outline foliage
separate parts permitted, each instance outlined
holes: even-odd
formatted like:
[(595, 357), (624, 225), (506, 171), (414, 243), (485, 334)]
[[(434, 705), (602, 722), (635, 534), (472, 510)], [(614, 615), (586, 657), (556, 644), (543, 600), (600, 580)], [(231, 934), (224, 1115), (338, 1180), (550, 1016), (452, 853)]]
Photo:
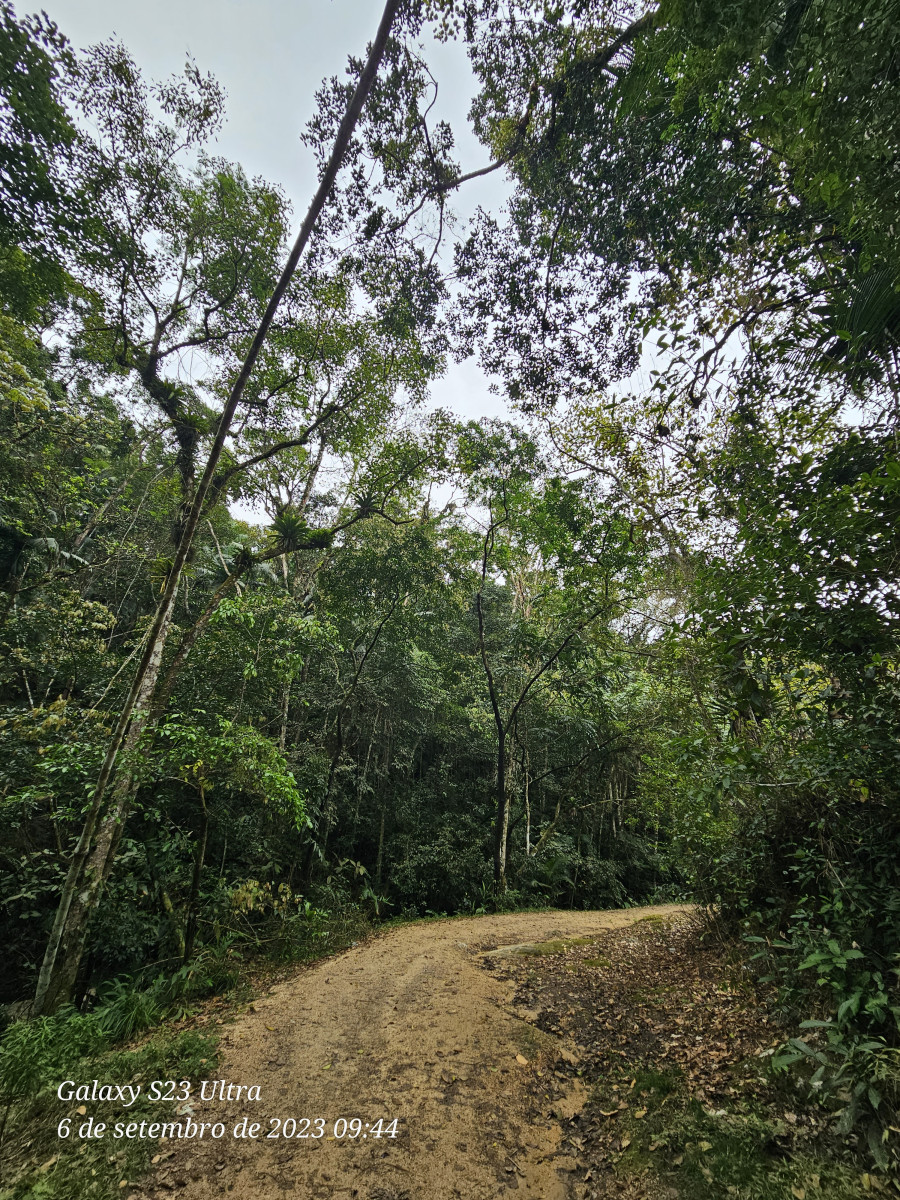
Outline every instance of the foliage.
[(75, 61), (65, 38), (45, 14), (18, 18), (11, 4), (6, 0), (0, 7), (0, 287), (3, 311), (30, 323), (48, 309), (64, 304), (68, 282), (59, 259), (65, 244), (83, 228), (83, 212), (76, 197), (68, 170), (76, 129), (65, 100)]
[[(193, 62), (176, 79), (150, 84), (125, 48), (111, 42), (75, 56), (52, 24), (0, 5), (0, 302), (0, 891), (8, 1002), (29, 995), (84, 823), (93, 821), (98, 777), (162, 596), (180, 579), (169, 623), (149, 649), (159, 676), (141, 700), (114, 780), (104, 859), (110, 878), (90, 925), (75, 998), (88, 1007), (105, 994), (109, 1037), (153, 1022), (200, 967), (227, 978), (234, 954), (265, 951), (287, 960), (351, 941), (370, 919), (537, 904), (606, 906), (689, 892), (751, 946), (789, 1024), (821, 1022), (776, 1060), (838, 1106), (878, 1160), (897, 1110), (898, 988), (898, 350), (896, 14), (891, 3), (669, 0), (653, 5), (469, 1), (405, 7), (301, 270), (292, 277), (216, 466), (182, 577), (172, 567), (221, 412), (285, 258), (292, 213), (281, 190), (211, 153), (225, 98)], [(436, 84), (420, 40), (430, 21), (465, 44), (476, 77), (473, 126), (491, 158), (486, 168), (460, 173), (453, 130), (431, 116)], [(465, 421), (423, 407), (449, 353), (476, 354), (512, 407), (509, 421)], [(513, 192), (506, 213), (481, 212), (460, 230), (449, 198), (470, 177), (506, 168)], [(325, 83), (303, 139), (323, 165), (362, 64), (352, 59), (348, 79)]]
[(550, 1043), (542, 1054), (543, 1086), (549, 1092), (547, 1068), (555, 1057), (555, 1075), (578, 1075), (588, 1091), (578, 1120), (565, 1123), (563, 1137), (581, 1172), (608, 1180), (612, 1189), (663, 1188), (707, 1200), (727, 1195), (766, 1200), (814, 1195), (844, 1200), (890, 1189), (890, 1171), (861, 1171), (853, 1152), (856, 1135), (845, 1125), (836, 1128), (833, 1115), (841, 1100), (816, 1088), (805, 1099), (782, 1073), (770, 1070), (772, 1030), (765, 986), (755, 988), (746, 964), (735, 960), (732, 947), (681, 914), (655, 915), (618, 930), (606, 930), (580, 944), (548, 943), (544, 955), (504, 961), (504, 977), (526, 1014), (538, 1008), (533, 999), (540, 996), (539, 1030), (565, 1029), (574, 1054)]
[[(205, 1078), (215, 1070), (216, 1057), (215, 1039), (188, 1030), (172, 1035), (157, 1033), (139, 1048), (115, 1048), (119, 1035), (111, 1030), (124, 1005), (120, 997), (117, 1014), (103, 1008), (86, 1017), (62, 1011), (51, 1017), (13, 1024), (0, 1042), (0, 1082), (4, 1103), (16, 1105), (5, 1136), (24, 1162), (13, 1176), (4, 1178), (5, 1194), (13, 1198), (36, 1196), (65, 1200), (85, 1195), (111, 1196), (120, 1194), (121, 1181), (145, 1171), (155, 1143), (139, 1139), (125, 1139), (122, 1153), (111, 1157), (103, 1143), (56, 1137), (60, 1106), (55, 1091), (62, 1079), (93, 1077), (102, 1079)], [(145, 1102), (145, 1092), (129, 1110), (129, 1117), (138, 1121), (160, 1119), (160, 1105)], [(92, 1104), (90, 1116), (100, 1115), (101, 1110)]]

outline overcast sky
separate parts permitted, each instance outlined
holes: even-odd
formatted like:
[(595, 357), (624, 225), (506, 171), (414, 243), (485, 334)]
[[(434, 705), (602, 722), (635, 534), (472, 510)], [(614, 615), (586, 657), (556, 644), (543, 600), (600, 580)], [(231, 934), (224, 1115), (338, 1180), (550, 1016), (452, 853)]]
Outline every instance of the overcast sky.
[[(140, 0), (44, 0), (41, 6), (77, 48), (115, 37), (126, 45), (147, 78), (160, 79), (181, 71), (189, 53), (203, 71), (211, 71), (227, 91), (227, 122), (217, 141), (216, 152), (241, 164), (247, 172), (283, 186), (294, 204), (296, 226), (307, 206), (316, 182), (312, 154), (299, 142), (299, 133), (313, 111), (315, 93), (324, 77), (343, 74), (348, 54), (362, 55), (377, 26), (382, 6), (379, 0)], [(430, 43), (427, 58), (439, 84), (437, 114), (450, 122), (457, 136), (458, 156), (464, 171), (487, 163), (487, 153), (468, 131), (467, 113), (474, 85), (465, 54), (457, 44)], [(500, 400), (488, 392), (485, 378), (473, 362), (451, 367), (433, 389), (434, 403), (467, 416), (496, 415), (506, 411)], [(481, 205), (495, 210), (502, 204), (507, 191), (498, 173), (466, 185), (457, 200), (458, 211), (465, 216)], [(27, 0), (18, 0), (19, 12), (31, 11)]]

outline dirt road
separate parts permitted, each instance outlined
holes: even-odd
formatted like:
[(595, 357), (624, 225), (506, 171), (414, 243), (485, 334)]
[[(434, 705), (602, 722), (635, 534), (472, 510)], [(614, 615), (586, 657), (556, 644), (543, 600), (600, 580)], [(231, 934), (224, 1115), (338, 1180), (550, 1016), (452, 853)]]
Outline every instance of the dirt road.
[[(578, 1081), (561, 1097), (549, 1063), (570, 1051), (564, 1040), (540, 1032), (511, 1009), (508, 987), (484, 967), (483, 952), (505, 945), (590, 936), (653, 914), (678, 914), (680, 905), (619, 911), (518, 914), (424, 923), (402, 927), (298, 973), (255, 1003), (224, 1035), (219, 1076), (228, 1083), (260, 1086), (261, 1100), (214, 1100), (194, 1105), (193, 1120), (224, 1123), (228, 1134), (221, 1141), (164, 1144), (157, 1174), (146, 1181), (142, 1194), (202, 1200), (228, 1192), (238, 1200), (268, 1200), (281, 1194), (319, 1200), (490, 1200), (508, 1194), (524, 1200), (563, 1200), (568, 1195), (566, 1160), (555, 1155), (560, 1139), (559, 1119), (580, 1109), (584, 1096)], [(285, 1137), (274, 1119), (303, 1119), (324, 1118), (324, 1137)], [(232, 1139), (232, 1128), (245, 1117), (261, 1125), (259, 1140)], [(365, 1124), (359, 1138), (334, 1137), (335, 1121), (358, 1118)], [(374, 1136), (373, 1124), (397, 1120), (397, 1138)]]

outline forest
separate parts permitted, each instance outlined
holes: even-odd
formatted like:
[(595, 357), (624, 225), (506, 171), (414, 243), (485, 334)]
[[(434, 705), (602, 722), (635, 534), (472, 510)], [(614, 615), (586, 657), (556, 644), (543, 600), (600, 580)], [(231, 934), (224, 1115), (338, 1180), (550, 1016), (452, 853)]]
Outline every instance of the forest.
[[(92, 1012), (114, 1013), (129, 1034), (193, 995), (229, 987), (242, 963), (306, 958), (358, 941), (371, 926), (429, 916), (694, 902), (774, 992), (786, 1026), (776, 1066), (803, 1074), (882, 1168), (900, 1156), (900, 681), (898, 675), (900, 512), (900, 8), (891, 0), (391, 0), (348, 40), (346, 76), (323, 81), (301, 142), (321, 181), (307, 213), (294, 213), (282, 188), (217, 155), (213, 141), (227, 114), (222, 86), (191, 59), (180, 77), (154, 81), (115, 39), (77, 51), (48, 15), (27, 16), (0, 0), (0, 923), (4, 951), (0, 1094), (8, 1111), (41, 1082), (16, 1070), (31, 1029), (75, 1029)], [(482, 159), (458, 162), (454, 129), (432, 116), (438, 86), (426, 50), (436, 39), (464, 45), (477, 85), (470, 116)], [(509, 417), (467, 420), (431, 401), (432, 384), (466, 358), (478, 362)], [(471, 180), (496, 170), (509, 180), (509, 204), (462, 221), (453, 208)]]

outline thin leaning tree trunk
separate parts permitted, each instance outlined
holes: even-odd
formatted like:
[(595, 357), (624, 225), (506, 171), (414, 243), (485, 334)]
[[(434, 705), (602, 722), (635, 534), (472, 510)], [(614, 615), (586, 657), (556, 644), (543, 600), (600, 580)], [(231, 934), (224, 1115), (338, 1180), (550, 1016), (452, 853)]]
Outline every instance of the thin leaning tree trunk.
[(171, 693), (184, 664), (205, 631), (227, 593), (239, 581), (239, 572), (233, 571), (219, 586), (203, 612), (191, 628), (185, 634), (159, 687), (155, 690), (152, 707), (152, 718), (154, 722), (158, 721), (163, 715)]
[(506, 892), (506, 848), (509, 812), (507, 782), (506, 729), (501, 727), (498, 739), (497, 759), (496, 802), (494, 837), (494, 873), (495, 883), (501, 892)]
[(174, 610), (174, 594), (166, 609), (160, 635), (154, 641), (155, 655), (145, 657), (146, 667), (140, 674), (141, 688), (133, 688), (129, 700), (134, 719), (120, 733), (119, 726), (114, 733), (115, 757), (108, 750), (96, 792), (109, 793), (109, 803), (103, 813), (96, 793), (74, 852), (40, 974), (34, 1009), (36, 1015), (51, 1013), (71, 998), (84, 949), (89, 919), (97, 903), (111, 866), (132, 794), (132, 776), (129, 770), (120, 771), (110, 785), (110, 759), (134, 750), (143, 732), (152, 695), (159, 673), (165, 641)]
[(186, 963), (192, 955), (197, 932), (200, 889), (208, 839), (209, 821), (209, 812), (206, 802), (204, 788), (200, 786), (201, 820), (195, 856), (194, 867), (185, 925), (185, 941), (183, 958)]
[(127, 771), (115, 777), (120, 752), (134, 748), (146, 724), (182, 576), (225, 443), (238, 407), (273, 320), (334, 183), (359, 118), (375, 79), (401, 0), (386, 0), (378, 30), (367, 60), (338, 131), (332, 151), (294, 245), (224, 407), (202, 477), (197, 486), (181, 532), (173, 564), (147, 638), (145, 649), (104, 759), (82, 833), (75, 848), (39, 976), (33, 1010), (37, 1014), (52, 1012), (70, 997), (84, 949), (87, 926), (112, 865), (132, 791)]

